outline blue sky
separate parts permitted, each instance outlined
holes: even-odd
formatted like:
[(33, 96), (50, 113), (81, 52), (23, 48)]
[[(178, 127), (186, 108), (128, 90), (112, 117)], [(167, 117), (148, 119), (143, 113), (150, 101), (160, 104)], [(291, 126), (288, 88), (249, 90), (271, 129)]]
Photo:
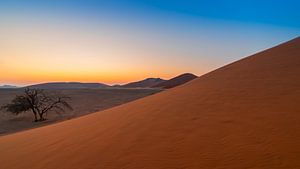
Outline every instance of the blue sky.
[(127, 17), (137, 17), (133, 15), (141, 14), (143, 16), (158, 16), (163, 13), (175, 16), (179, 14), (185, 15), (188, 17), (198, 17), (214, 19), (248, 22), (255, 24), (260, 23), (299, 28), (300, 26), (300, 13), (298, 9), (300, 2), (295, 0), (266, 0), (262, 1), (258, 0), (227, 0), (229, 1), (219, 0), (210, 1), (204, 0), (127, 0), (112, 0), (108, 1), (86, 0), (45, 0), (41, 1), (35, 0), (2, 0), (0, 3), (3, 9), (38, 10), (48, 10), (52, 11), (61, 10), (72, 11), (75, 13), (91, 13), (96, 15), (107, 12), (108, 13), (113, 13), (123, 15), (130, 15)]
[[(120, 1), (70, 0), (1, 0), (0, 5), (0, 34), (1, 38), (0, 65), (3, 71), (13, 73), (1, 79), (0, 84), (6, 83), (23, 85), (31, 83), (50, 81), (99, 81), (113, 84), (142, 79), (150, 76), (168, 78), (184, 72), (190, 72), (200, 75), (241, 58), (299, 36), (300, 32), (300, 12), (296, 9), (300, 6), (300, 2), (288, 0), (282, 1), (271, 0), (260, 1), (256, 0), (232, 1), (202, 1), (188, 0), (184, 1), (172, 0), (124, 0)], [(37, 65), (47, 59), (48, 67), (26, 68), (21, 65), (27, 60), (35, 60)], [(15, 62), (20, 62), (18, 66), (10, 66)], [(63, 74), (64, 76), (58, 77), (50, 74)]]

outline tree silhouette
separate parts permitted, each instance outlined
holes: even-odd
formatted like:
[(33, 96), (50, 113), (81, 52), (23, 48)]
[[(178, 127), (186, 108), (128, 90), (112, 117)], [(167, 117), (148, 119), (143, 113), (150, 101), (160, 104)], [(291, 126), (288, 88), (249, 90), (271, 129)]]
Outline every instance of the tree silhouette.
[(27, 112), (31, 111), (33, 113), (35, 122), (42, 121), (46, 120), (45, 115), (49, 112), (55, 111), (58, 112), (64, 112), (66, 108), (72, 110), (72, 108), (68, 102), (66, 101), (70, 99), (70, 97), (61, 96), (52, 94), (53, 95), (48, 95), (43, 91), (45, 90), (37, 89), (33, 89), (27, 88), (24, 90), (24, 94), (16, 96), (9, 104), (2, 106), (2, 109), (17, 115), (21, 113)]

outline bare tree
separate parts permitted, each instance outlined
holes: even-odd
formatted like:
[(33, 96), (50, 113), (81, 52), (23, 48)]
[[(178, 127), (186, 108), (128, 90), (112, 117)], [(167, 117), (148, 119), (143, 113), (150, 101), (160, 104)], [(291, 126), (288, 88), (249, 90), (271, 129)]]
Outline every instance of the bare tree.
[(2, 109), (17, 115), (24, 112), (28, 112), (30, 111), (33, 113), (35, 122), (39, 121), (43, 121), (46, 120), (45, 115), (49, 112), (53, 111), (60, 112), (64, 112), (66, 108), (72, 110), (72, 108), (68, 102), (66, 101), (70, 99), (69, 97), (68, 97), (56, 95), (52, 94), (53, 95), (48, 95), (43, 91), (45, 90), (38, 89), (34, 89), (26, 88), (23, 95), (19, 95), (14, 98), (9, 104), (2, 106)]

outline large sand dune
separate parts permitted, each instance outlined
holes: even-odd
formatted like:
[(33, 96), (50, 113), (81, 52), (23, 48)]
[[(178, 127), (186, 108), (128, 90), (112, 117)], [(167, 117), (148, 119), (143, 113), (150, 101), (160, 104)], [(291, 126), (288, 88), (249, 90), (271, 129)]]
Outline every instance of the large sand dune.
[(300, 43), (299, 38), (266, 51), (262, 52), (216, 70), (179, 87), (124, 105), (69, 121), (6, 136), (0, 137), (0, 168), (7, 169), (91, 169), (95, 168), (118, 169), (152, 169), (215, 168), (238, 169), (255, 168), (259, 169), (294, 168), (300, 168)]

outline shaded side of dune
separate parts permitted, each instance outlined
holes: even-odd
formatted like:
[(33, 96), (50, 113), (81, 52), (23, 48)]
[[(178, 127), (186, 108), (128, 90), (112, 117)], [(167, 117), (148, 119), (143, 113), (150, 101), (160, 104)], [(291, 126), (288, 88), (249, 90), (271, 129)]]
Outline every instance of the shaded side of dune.
[(170, 89), (171, 88), (184, 84), (196, 78), (197, 78), (197, 76), (193, 74), (189, 73), (185, 73), (180, 75), (163, 82), (160, 83), (152, 86), (154, 88)]

